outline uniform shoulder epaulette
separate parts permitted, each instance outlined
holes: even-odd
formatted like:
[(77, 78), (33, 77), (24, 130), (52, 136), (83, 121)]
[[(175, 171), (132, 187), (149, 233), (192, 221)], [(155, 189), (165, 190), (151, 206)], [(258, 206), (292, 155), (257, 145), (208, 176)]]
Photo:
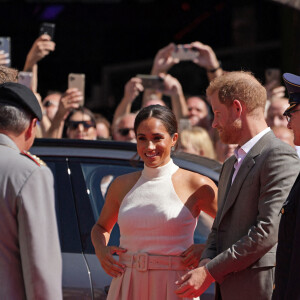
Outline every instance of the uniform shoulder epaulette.
[(39, 166), (46, 166), (46, 163), (38, 157), (36, 155), (32, 155), (30, 152), (26, 151), (22, 151), (21, 154), (29, 158), (33, 161)]

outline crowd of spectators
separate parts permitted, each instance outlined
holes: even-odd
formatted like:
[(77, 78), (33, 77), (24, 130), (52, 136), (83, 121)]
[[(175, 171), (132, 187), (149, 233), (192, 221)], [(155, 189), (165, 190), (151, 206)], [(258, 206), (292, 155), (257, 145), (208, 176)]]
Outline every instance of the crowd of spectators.
[[(211, 107), (205, 95), (186, 95), (179, 80), (168, 73), (171, 68), (187, 58), (185, 57), (180, 58), (176, 53), (179, 49), (178, 45), (171, 43), (158, 51), (154, 58), (150, 74), (157, 85), (150, 86), (140, 76), (132, 76), (124, 86), (124, 95), (116, 107), (112, 120), (99, 113), (94, 113), (80, 104), (84, 96), (77, 88), (70, 88), (65, 91), (49, 91), (43, 100), (38, 92), (38, 62), (55, 50), (55, 43), (47, 34), (43, 34), (35, 40), (25, 60), (23, 71), (32, 73), (31, 89), (39, 100), (43, 113), (43, 118), (39, 125), (38, 137), (56, 138), (97, 139), (105, 139), (131, 142), (135, 143), (136, 139), (133, 127), (135, 117), (138, 111), (133, 110), (133, 104), (137, 97), (142, 94), (141, 108), (153, 104), (170, 106), (178, 120), (180, 137), (178, 151), (183, 151), (217, 160), (222, 163), (233, 154), (236, 145), (226, 145), (221, 142), (215, 129), (211, 126), (213, 117)], [(285, 96), (285, 88), (277, 83), (272, 81), (265, 84), (268, 97), (265, 113), (267, 123), (273, 130), (276, 136), (292, 146), (300, 153), (293, 143), (293, 133), (286, 127), (287, 121), (282, 115), (288, 105), (288, 100)], [(197, 41), (181, 46), (186, 53), (193, 54), (193, 58), (189, 58), (194, 63), (206, 71), (208, 82), (221, 75), (225, 72), (211, 47)], [(9, 60), (8, 54), (0, 51), (0, 82), (9, 81), (18, 82), (18, 70), (5, 67)], [(170, 99), (169, 103), (165, 102), (166, 97)]]

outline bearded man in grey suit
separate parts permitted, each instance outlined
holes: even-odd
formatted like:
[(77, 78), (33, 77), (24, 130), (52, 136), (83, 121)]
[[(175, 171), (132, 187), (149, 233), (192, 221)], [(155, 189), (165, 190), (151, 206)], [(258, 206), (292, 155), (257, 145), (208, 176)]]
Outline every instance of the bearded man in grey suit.
[(44, 165), (39, 159), (30, 155), (27, 151), (34, 141), (37, 123), (42, 117), (42, 112), (38, 102), (32, 91), (23, 85), (11, 82), (0, 84), (0, 214), (0, 299), (62, 300), (62, 264), (55, 212), (53, 176), (49, 168)]
[(198, 268), (188, 272), (177, 283), (179, 287), (176, 292), (181, 297), (196, 297), (202, 294), (211, 283), (216, 281), (216, 299), (231, 300), (266, 300), (271, 299), (273, 286), (276, 250), (280, 217), (280, 210), (300, 170), (299, 159), (295, 151), (292, 147), (276, 138), (272, 131), (268, 128), (264, 118), (264, 109), (266, 101), (266, 89), (248, 72), (230, 72), (213, 80), (206, 91), (214, 113), (214, 120), (212, 126), (218, 130), (222, 142), (229, 144), (238, 144), (235, 154), (223, 164), (219, 182), (218, 201), (218, 211)]

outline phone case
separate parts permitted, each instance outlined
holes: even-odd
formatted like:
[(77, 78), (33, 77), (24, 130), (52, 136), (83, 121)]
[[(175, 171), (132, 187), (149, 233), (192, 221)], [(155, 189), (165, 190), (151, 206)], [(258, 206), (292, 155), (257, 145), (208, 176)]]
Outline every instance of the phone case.
[(83, 99), (81, 103), (79, 104), (82, 106), (84, 105), (85, 91), (85, 74), (79, 73), (80, 74), (74, 73), (70, 73), (68, 76), (68, 88), (78, 88), (78, 90), (80, 90), (83, 96)]
[(40, 35), (47, 34), (51, 37), (52, 41), (54, 39), (55, 25), (54, 23), (42, 23), (40, 27)]
[(172, 57), (175, 58), (176, 58), (182, 61), (194, 60), (195, 59), (198, 57), (199, 53), (189, 48), (186, 48), (182, 45), (178, 45), (176, 48), (176, 50), (172, 52)]
[(142, 79), (142, 84), (145, 89), (163, 90), (164, 88), (164, 81), (161, 77), (153, 75), (147, 75), (139, 74), (135, 77)]
[(4, 51), (4, 53), (8, 53), (8, 55), (7, 59), (9, 59), (9, 63), (5, 64), (5, 66), (10, 67), (11, 65), (11, 38), (9, 37), (0, 37), (0, 50)]
[(280, 86), (281, 82), (281, 73), (280, 69), (274, 68), (269, 68), (265, 70), (265, 78), (266, 84), (270, 83), (271, 82), (276, 82), (276, 86)]
[(31, 89), (32, 87), (32, 72), (27, 72), (21, 71), (20, 73), (19, 71), (18, 78), (18, 83), (22, 84), (26, 86)]

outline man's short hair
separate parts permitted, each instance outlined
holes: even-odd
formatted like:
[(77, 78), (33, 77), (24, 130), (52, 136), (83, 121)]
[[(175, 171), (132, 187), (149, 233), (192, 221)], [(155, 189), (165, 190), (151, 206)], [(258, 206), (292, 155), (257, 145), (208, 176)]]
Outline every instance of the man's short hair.
[(264, 112), (267, 96), (266, 89), (262, 85), (250, 72), (238, 71), (228, 72), (219, 77), (218, 77), (211, 81), (206, 91), (207, 95), (211, 95), (217, 91), (218, 91), (219, 101), (227, 106), (231, 105), (235, 99), (240, 101), (244, 103), (249, 113), (250, 112), (257, 108), (262, 108)]
[(0, 84), (7, 82), (17, 82), (18, 80), (18, 71), (15, 69), (9, 68), (5, 66), (1, 65), (0, 66)]
[(9, 104), (5, 104), (1, 103), (0, 106), (0, 130), (2, 130), (16, 133), (17, 134), (21, 134), (29, 125), (32, 118), (32, 116), (30, 113), (19, 107), (14, 106)]

